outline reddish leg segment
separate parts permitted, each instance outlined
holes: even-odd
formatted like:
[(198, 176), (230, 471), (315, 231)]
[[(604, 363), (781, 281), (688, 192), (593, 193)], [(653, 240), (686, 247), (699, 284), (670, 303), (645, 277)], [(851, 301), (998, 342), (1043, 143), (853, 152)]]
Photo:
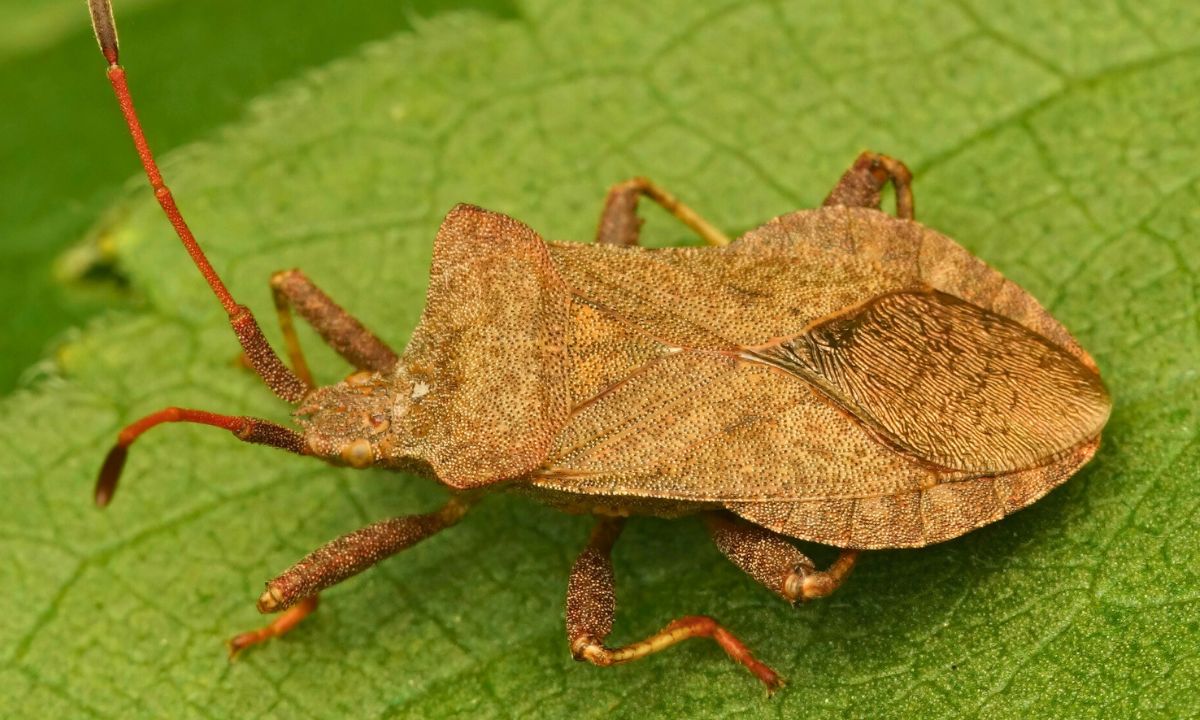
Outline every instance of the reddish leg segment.
[(269, 583), (257, 602), (258, 611), (265, 613), (282, 612), (274, 621), (260, 629), (240, 634), (230, 641), (231, 656), (251, 645), (288, 632), (316, 607), (318, 593), (437, 533), (458, 522), (470, 507), (471, 499), (456, 496), (434, 513), (398, 517), (378, 522), (342, 536), (315, 550)]
[(299, 343), (291, 317), (290, 308), (294, 310), (312, 326), (331, 348), (358, 369), (383, 372), (393, 368), (398, 361), (398, 354), (335, 302), (298, 269), (276, 272), (269, 281), (287, 350), (294, 372), (311, 387), (315, 386)]
[(912, 174), (903, 163), (886, 155), (867, 151), (860, 154), (852, 166), (844, 174), (824, 202), (825, 206), (839, 205), (880, 209), (882, 188), (888, 181), (892, 182), (896, 192), (896, 215), (904, 219), (913, 219), (915, 210), (911, 186)]
[(723, 513), (710, 513), (705, 517), (708, 528), (718, 548), (737, 566), (767, 588), (789, 602), (795, 603), (828, 596), (838, 588), (849, 574), (858, 557), (858, 550), (843, 550), (828, 570), (818, 571), (811, 560), (797, 549), (784, 537), (758, 526), (732, 518)]
[(252, 645), (264, 642), (273, 637), (279, 637), (295, 628), (300, 622), (318, 607), (318, 595), (312, 595), (282, 613), (271, 622), (263, 627), (237, 635), (227, 643), (230, 660), (234, 659), (241, 651)]
[(646, 178), (639, 177), (614, 185), (608, 192), (597, 231), (596, 243), (624, 246), (637, 245), (642, 222), (637, 213), (638, 200), (643, 195), (653, 200), (694, 231), (710, 245), (719, 246), (728, 245), (730, 241), (722, 232), (672, 195)]
[(782, 686), (782, 679), (770, 668), (756, 659), (743, 643), (714, 619), (706, 616), (685, 616), (672, 622), (660, 631), (643, 640), (618, 648), (611, 648), (603, 643), (612, 630), (615, 611), (615, 583), (611, 559), (611, 549), (623, 526), (623, 519), (604, 518), (599, 520), (585, 549), (573, 567), (568, 587), (566, 617), (568, 640), (573, 657), (600, 666), (608, 666), (632, 661), (660, 651), (689, 638), (704, 637), (713, 639), (734, 660), (744, 666), (768, 687), (771, 692)]

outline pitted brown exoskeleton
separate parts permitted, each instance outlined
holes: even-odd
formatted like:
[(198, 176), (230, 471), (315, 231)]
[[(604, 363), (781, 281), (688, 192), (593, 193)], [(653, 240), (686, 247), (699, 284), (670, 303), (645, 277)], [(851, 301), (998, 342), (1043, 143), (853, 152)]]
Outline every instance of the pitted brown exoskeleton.
[[(1111, 405), (1092, 358), (1036, 300), (950, 239), (915, 222), (910, 172), (889, 156), (863, 152), (818, 209), (782, 215), (733, 241), (665, 190), (642, 178), (615, 185), (607, 196), (594, 244), (546, 242), (528, 226), (504, 215), (461, 204), (448, 213), (435, 239), (426, 309), (409, 345), (398, 354), (295, 269), (275, 274), (270, 282), (289, 357), (287, 365), (271, 350), (251, 312), (234, 300), (195, 242), (158, 171), (132, 107), (107, 0), (88, 0), (109, 75), (156, 197), (229, 317), (249, 365), (280, 398), (295, 405), (296, 430), (263, 420), (170, 407), (128, 425), (103, 464), (95, 494), (99, 505), (111, 500), (129, 445), (148, 429), (164, 422), (194, 422), (225, 428), (241, 439), (356, 468), (381, 467), (430, 476), (454, 491), (446, 505), (428, 514), (391, 518), (337, 538), (269, 582), (257, 604), (262, 611), (283, 613), (266, 627), (233, 638), (233, 652), (287, 631), (315, 608), (320, 591), (457, 522), (483, 493), (500, 489), (522, 493), (569, 512), (593, 514), (597, 525), (570, 575), (565, 616), (572, 655), (600, 666), (631, 661), (691, 637), (710, 637), (773, 690), (781, 680), (720, 623), (706, 616), (681, 617), (647, 639), (618, 647), (607, 645), (616, 605), (610, 551), (628, 515), (702, 515), (718, 548), (738, 567), (789, 603), (827, 596), (843, 582), (862, 550), (922, 546), (953, 538), (1027, 506), (1072, 475), (1095, 454)], [(638, 200), (650, 198), (695, 231), (709, 247), (648, 250), (639, 246)], [(316, 388), (292, 326), (292, 312), (306, 320), (356, 371), (337, 385)], [(822, 571), (792, 544), (793, 538), (841, 547), (839, 558)], [(880, 192), (890, 182), (896, 191), (896, 217), (880, 211)]]

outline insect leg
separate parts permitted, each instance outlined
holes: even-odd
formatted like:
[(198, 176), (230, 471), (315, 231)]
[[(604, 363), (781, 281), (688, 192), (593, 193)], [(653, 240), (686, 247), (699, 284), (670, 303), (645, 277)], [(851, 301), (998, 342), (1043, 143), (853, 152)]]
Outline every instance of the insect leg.
[(241, 651), (250, 646), (284, 634), (290, 631), (317, 608), (319, 600), (318, 595), (312, 595), (302, 600), (281, 614), (270, 623), (254, 630), (239, 634), (227, 642), (230, 660), (234, 659)]
[(861, 153), (852, 166), (842, 176), (838, 183), (822, 204), (828, 206), (837, 205), (880, 209), (882, 188), (890, 179), (896, 191), (896, 213), (899, 218), (914, 219), (914, 203), (911, 187), (912, 175), (908, 168), (901, 162), (889, 156), (867, 151)]
[(730, 244), (730, 239), (718, 229), (672, 195), (646, 178), (638, 177), (612, 186), (608, 192), (598, 227), (596, 238), (597, 243), (624, 246), (637, 245), (642, 221), (637, 214), (637, 204), (640, 196), (644, 195), (657, 203), (698, 234), (708, 245), (721, 246)]
[(722, 513), (711, 513), (705, 516), (708, 528), (718, 548), (738, 567), (773, 592), (792, 603), (828, 596), (840, 586), (855, 564), (858, 554), (857, 550), (843, 550), (828, 570), (818, 571), (811, 560), (797, 549), (784, 537), (756, 525), (733, 519)]
[(685, 616), (674, 621), (657, 633), (643, 640), (618, 648), (611, 648), (603, 643), (612, 629), (615, 610), (615, 596), (611, 549), (623, 526), (623, 518), (602, 518), (596, 525), (587, 546), (576, 561), (570, 577), (567, 596), (566, 621), (569, 645), (574, 659), (587, 661), (598, 666), (608, 666), (632, 661), (665, 649), (681, 641), (695, 637), (708, 637), (718, 643), (732, 659), (744, 665), (773, 692), (782, 685), (782, 679), (770, 668), (756, 659), (743, 643), (710, 616)]
[(375, 523), (340, 537), (317, 549), (267, 584), (266, 589), (257, 601), (258, 610), (263, 613), (284, 612), (275, 621), (259, 629), (240, 634), (229, 642), (231, 656), (252, 645), (287, 632), (316, 607), (319, 592), (352, 576), (458, 522), (470, 507), (471, 501), (462, 497), (453, 497), (439, 510), (426, 514), (397, 517)]
[(335, 302), (298, 269), (276, 272), (269, 280), (288, 355), (295, 373), (310, 387), (315, 387), (292, 322), (290, 309), (293, 309), (315, 329), (330, 347), (359, 370), (386, 371), (396, 364), (398, 356), (392, 349)]

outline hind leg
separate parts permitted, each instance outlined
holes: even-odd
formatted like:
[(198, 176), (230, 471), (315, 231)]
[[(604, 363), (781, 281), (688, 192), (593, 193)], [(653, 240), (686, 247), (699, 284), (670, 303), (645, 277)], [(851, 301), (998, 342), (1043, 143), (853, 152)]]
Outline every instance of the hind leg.
[(824, 201), (825, 206), (837, 205), (880, 209), (882, 187), (891, 180), (896, 192), (896, 215), (903, 219), (913, 219), (915, 210), (911, 186), (912, 176), (908, 168), (901, 162), (886, 155), (866, 151), (861, 153), (852, 166), (843, 175), (837, 184)]
[(827, 596), (836, 590), (848, 576), (858, 557), (858, 550), (843, 550), (828, 570), (818, 571), (814, 563), (782, 536), (755, 525), (734, 519), (723, 513), (711, 513), (706, 516), (707, 526), (717, 546), (734, 564), (767, 588), (789, 602), (796, 603)]

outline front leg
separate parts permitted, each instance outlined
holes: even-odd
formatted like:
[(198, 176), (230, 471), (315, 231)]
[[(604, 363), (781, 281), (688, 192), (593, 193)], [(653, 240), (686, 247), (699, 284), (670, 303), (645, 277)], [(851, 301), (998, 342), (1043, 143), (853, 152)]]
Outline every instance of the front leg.
[(287, 352), (295, 373), (311, 388), (315, 386), (297, 337), (290, 313), (292, 308), (312, 326), (330, 347), (359, 370), (386, 372), (398, 362), (398, 354), (335, 302), (298, 269), (276, 272), (269, 281)]
[(718, 246), (728, 245), (730, 241), (726, 235), (674, 196), (646, 178), (638, 177), (612, 186), (608, 192), (597, 231), (596, 240), (597, 244), (609, 244), (621, 246), (633, 246), (638, 244), (642, 221), (636, 213), (639, 197), (644, 195), (657, 203), (694, 231), (709, 245)]
[(769, 667), (757, 660), (741, 641), (710, 616), (686, 616), (673, 621), (660, 631), (643, 640), (616, 649), (603, 644), (612, 629), (615, 612), (615, 584), (610, 551), (622, 528), (624, 520), (619, 518), (602, 518), (596, 525), (586, 548), (577, 560), (572, 570), (568, 587), (566, 611), (566, 622), (569, 644), (573, 657), (600, 666), (608, 666), (632, 661), (665, 649), (681, 641), (695, 637), (708, 637), (718, 643), (732, 659), (743, 665), (766, 685), (770, 693), (783, 685), (781, 678)]
[(258, 610), (264, 613), (283, 612), (274, 621), (258, 629), (240, 634), (229, 642), (231, 658), (247, 647), (288, 632), (316, 608), (318, 593), (437, 533), (458, 522), (470, 507), (470, 501), (456, 496), (434, 513), (398, 517), (378, 522), (338, 538), (311, 553), (269, 583), (257, 603)]

